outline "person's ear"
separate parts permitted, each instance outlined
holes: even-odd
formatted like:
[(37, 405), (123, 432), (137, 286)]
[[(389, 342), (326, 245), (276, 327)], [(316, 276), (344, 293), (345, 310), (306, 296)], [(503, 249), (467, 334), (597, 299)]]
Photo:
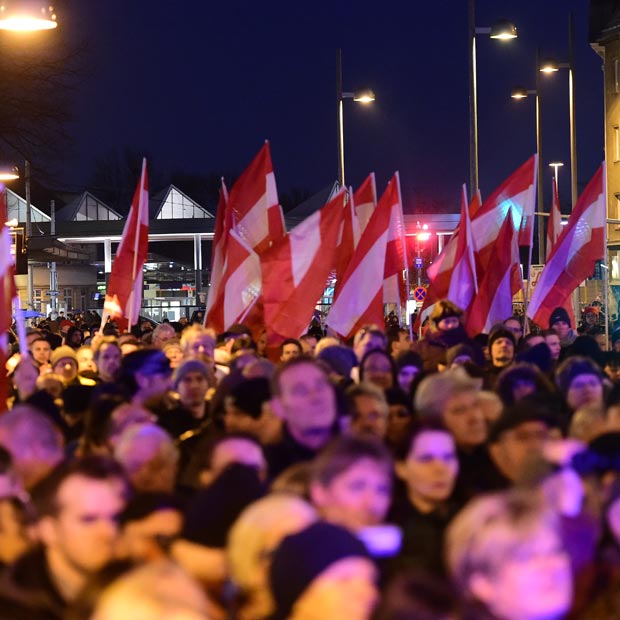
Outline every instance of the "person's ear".
[(284, 421), (284, 413), (282, 405), (279, 396), (274, 396), (269, 402), (271, 410), (275, 416)]
[(309, 489), (309, 495), (312, 503), (318, 508), (322, 508), (326, 506), (330, 502), (327, 489), (320, 483), (315, 481), (310, 484)]
[(394, 467), (396, 475), (400, 480), (407, 481), (407, 475), (406, 460), (399, 460), (394, 463)]
[(474, 597), (489, 607), (489, 603), (494, 599), (496, 589), (490, 579), (486, 576), (479, 572), (476, 572), (470, 577), (468, 585), (470, 591)]

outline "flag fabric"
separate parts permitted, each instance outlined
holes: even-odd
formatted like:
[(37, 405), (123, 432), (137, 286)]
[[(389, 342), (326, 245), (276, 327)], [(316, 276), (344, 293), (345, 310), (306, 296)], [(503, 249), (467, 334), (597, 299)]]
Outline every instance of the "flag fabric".
[(210, 279), (210, 283), (206, 305), (205, 320), (205, 325), (207, 324), (210, 312), (213, 305), (218, 296), (218, 290), (224, 274), (225, 257), (228, 234), (232, 226), (232, 219), (230, 209), (228, 209), (228, 194), (226, 186), (222, 178), (216, 216), (212, 249)]
[(503, 182), (483, 203), (472, 218), (472, 230), (477, 243), (477, 252), (482, 252), (492, 246), (506, 218), (510, 214), (513, 220), (514, 227), (518, 232), (518, 245), (524, 247), (531, 246), (533, 236), (536, 196), (537, 170), (537, 155), (534, 155)]
[(229, 232), (226, 246), (226, 262), (223, 273), (223, 277), (218, 287), (218, 293), (210, 310), (207, 325), (214, 328), (219, 333), (225, 331), (234, 324), (243, 322), (255, 305), (260, 296), (262, 284), (260, 261), (258, 256), (233, 227)]
[(229, 207), (233, 213), (234, 225), (239, 235), (252, 250), (260, 253), (285, 234), (285, 228), (282, 210), (279, 204), (275, 179), (270, 152), (269, 143), (265, 142), (258, 154), (243, 173), (237, 180), (231, 189), (229, 197)]
[(359, 224), (360, 235), (364, 231), (373, 212), (377, 204), (377, 197), (375, 177), (375, 173), (370, 173), (369, 175), (353, 195), (353, 201)]
[(265, 324), (268, 330), (270, 344), (278, 344), (286, 338), (297, 338), (304, 333), (311, 320), (317, 301), (321, 296), (334, 265), (336, 246), (344, 214), (350, 206), (346, 190), (341, 189), (327, 204), (300, 223), (284, 237), (275, 243), (260, 256), (263, 284), (263, 297)]
[(550, 316), (554, 309), (565, 304), (571, 294), (580, 283), (592, 275), (597, 261), (605, 258), (606, 194), (605, 164), (604, 161), (579, 198), (551, 253), (534, 289), (526, 314), (539, 325), (547, 327)]
[(401, 307), (406, 307), (408, 296), (406, 273), (408, 266), (404, 219), (399, 177), (400, 173), (396, 172), (390, 181), (376, 208), (384, 208), (390, 210), (390, 220), (385, 262), (383, 290), (383, 303), (388, 304), (395, 304)]
[(557, 185), (554, 177), (552, 180), (552, 202), (549, 214), (547, 234), (546, 259), (548, 259), (555, 244), (561, 232), (562, 228), (561, 221), (562, 223), (558, 191)]
[(329, 327), (345, 338), (349, 338), (363, 325), (369, 323), (384, 323), (383, 302), (383, 284), (386, 252), (391, 212), (384, 204), (375, 209), (361, 237), (348, 268), (344, 275), (342, 284), (335, 296), (326, 321)]
[[(558, 190), (555, 178), (552, 178), (552, 202), (549, 215), (547, 233), (546, 260), (548, 260), (562, 230), (562, 222)], [(572, 326), (576, 324), (575, 314), (573, 306), (572, 299), (569, 297), (562, 306), (567, 312)]]
[[(483, 279), (490, 262), (491, 251), (507, 216), (511, 217), (514, 229), (518, 231), (518, 242), (520, 246), (528, 246), (532, 244), (536, 194), (537, 172), (537, 155), (534, 155), (511, 175), (480, 205), (477, 195), (469, 206), (472, 236), (475, 241), (476, 273), (479, 282)], [(456, 258), (458, 236), (462, 233), (458, 226), (441, 253), (426, 270), (430, 283), (424, 303), (419, 313), (414, 328), (418, 329), (419, 325), (429, 313), (431, 306), (439, 300), (447, 298)]]
[(477, 213), (482, 205), (482, 199), (480, 189), (477, 189), (471, 202), (469, 205), (469, 214), (470, 220), (474, 218)]
[[(12, 306), (17, 294), (14, 277), (14, 260), (11, 253), (11, 239), (7, 225), (6, 190), (4, 186), (0, 186), (0, 413), (7, 408), (7, 400), (9, 392), (9, 380), (7, 376), (6, 364), (10, 355), (8, 333), (11, 326), (11, 318), (13, 314)], [(25, 347), (25, 342), (20, 344)]]
[[(346, 198), (346, 205), (343, 212), (342, 225), (340, 228), (340, 234), (336, 242), (336, 248), (333, 266), (335, 270), (336, 277), (335, 292), (337, 291), (359, 241), (359, 225), (358, 220), (351, 197), (352, 193), (350, 191)], [(336, 196), (340, 196), (339, 192)]]
[(468, 312), (478, 292), (478, 288), (474, 252), (474, 244), (467, 200), (467, 191), (465, 183), (462, 188), (462, 202), (459, 228), (461, 232), (455, 240), (456, 245), (454, 265), (451, 274), (451, 278), (446, 298), (454, 303), (462, 309)]
[(143, 267), (148, 255), (149, 204), (147, 166), (146, 159), (143, 159), (141, 176), (135, 192), (130, 210), (116, 254), (108, 282), (103, 311), (102, 328), (107, 321), (108, 317), (117, 320), (120, 326), (126, 322), (129, 328), (138, 322), (142, 302), (143, 286)]
[(473, 302), (467, 319), (466, 328), (470, 336), (474, 336), (480, 333), (488, 333), (495, 324), (513, 315), (512, 304), (513, 297), (522, 287), (519, 252), (517, 241), (517, 231), (514, 226), (512, 217), (508, 213), (490, 252), (490, 263), (493, 267), (487, 270), (479, 286), (478, 293)]

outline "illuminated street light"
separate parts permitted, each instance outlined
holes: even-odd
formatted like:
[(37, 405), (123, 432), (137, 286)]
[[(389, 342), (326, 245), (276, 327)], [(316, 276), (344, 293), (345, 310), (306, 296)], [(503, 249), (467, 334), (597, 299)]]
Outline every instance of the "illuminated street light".
[(0, 163), (0, 181), (4, 182), (19, 179), (20, 175), (17, 166), (9, 164), (4, 164)]
[(375, 101), (375, 92), (368, 88), (359, 89), (353, 92), (343, 92), (342, 88), (342, 49), (337, 49), (337, 82), (336, 86), (337, 94), (337, 115), (338, 137), (338, 164), (339, 170), (338, 179), (341, 186), (344, 187), (345, 182), (344, 165), (344, 140), (343, 117), (343, 99), (352, 99), (356, 102), (366, 105)]
[[(497, 21), (490, 29), (489, 36), (492, 39), (501, 40), (505, 41), (514, 39), (518, 37), (516, 25), (510, 21), (502, 19)], [(478, 33), (484, 29), (476, 29)]]
[[(542, 214), (543, 210), (543, 187), (540, 181), (542, 178), (542, 148), (541, 125), (540, 88), (539, 76), (540, 72), (536, 70), (536, 88), (533, 90), (529, 90), (523, 87), (514, 88), (511, 93), (511, 97), (516, 100), (522, 100), (531, 95), (535, 96), (536, 130), (537, 172), (538, 179), (537, 188), (538, 226), (538, 255), (539, 263), (542, 265), (544, 256), (544, 222)], [(537, 69), (541, 66), (539, 58), (539, 52), (537, 49), (536, 58), (536, 65)]]
[(0, 0), (0, 29), (20, 32), (24, 32), (44, 30), (49, 30), (57, 27), (57, 16), (53, 6), (48, 2), (44, 2), (40, 0)]
[(518, 100), (524, 99), (531, 95), (537, 95), (537, 90), (529, 90), (523, 87), (515, 87), (511, 92), (511, 98)]
[[(371, 103), (375, 101), (375, 94), (373, 90), (366, 88), (355, 90), (352, 94), (353, 101), (365, 104)], [(351, 93), (342, 93), (342, 98), (347, 98)]]
[(576, 130), (575, 119), (574, 75), (574, 47), (573, 42), (574, 38), (573, 19), (572, 13), (569, 13), (569, 57), (568, 62), (560, 62), (554, 59), (548, 59), (539, 64), (539, 72), (549, 75), (555, 73), (562, 69), (568, 69), (569, 105), (570, 140), (571, 172), (571, 198), (572, 208), (574, 208), (578, 197), (577, 160)]
[(469, 0), (468, 5), (469, 55), (469, 119), (470, 141), (470, 190), (472, 198), (476, 193), (479, 187), (478, 142), (477, 82), (476, 49), (476, 34), (485, 34), (493, 39), (501, 41), (509, 41), (517, 38), (517, 28), (513, 23), (506, 20), (499, 20), (491, 28), (476, 27), (475, 8), (475, 0)]
[(564, 166), (564, 162), (553, 162), (549, 163), (549, 167), (552, 167), (554, 170), (554, 176), (556, 184), (556, 188), (558, 185), (558, 170), (559, 168)]

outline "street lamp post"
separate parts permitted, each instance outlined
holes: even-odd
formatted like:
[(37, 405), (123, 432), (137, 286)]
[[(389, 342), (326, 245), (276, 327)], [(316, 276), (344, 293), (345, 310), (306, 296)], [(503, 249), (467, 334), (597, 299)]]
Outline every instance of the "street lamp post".
[(342, 79), (342, 50), (338, 48), (337, 53), (336, 89), (337, 99), (337, 117), (338, 139), (338, 181), (343, 188), (345, 184), (344, 161), (344, 140), (343, 117), (343, 100), (350, 98), (359, 103), (366, 104), (373, 102), (375, 99), (375, 93), (370, 89), (366, 88), (357, 90), (353, 92), (343, 92)]
[(478, 190), (479, 186), (478, 145), (478, 122), (477, 99), (477, 76), (476, 53), (476, 34), (485, 34), (494, 39), (508, 41), (517, 38), (517, 30), (515, 25), (506, 20), (500, 20), (491, 27), (476, 27), (475, 8), (475, 0), (469, 0), (468, 5), (469, 80), (469, 117), (470, 151), (470, 190), (472, 200)]
[(569, 74), (568, 87), (569, 85), (569, 112), (570, 134), (571, 199), (571, 206), (573, 210), (578, 198), (577, 148), (576, 141), (575, 105), (574, 88), (574, 37), (573, 16), (572, 11), (569, 15), (569, 57), (568, 62), (561, 62), (551, 59), (547, 59), (540, 64), (539, 68), (539, 72), (549, 75), (557, 72), (561, 69), (567, 69)]
[[(536, 89), (530, 90), (520, 87), (513, 89), (511, 97), (516, 100), (521, 100), (530, 95), (535, 95), (536, 123), (536, 145), (538, 161), (537, 166), (537, 200), (538, 222), (538, 241), (539, 247), (538, 256), (539, 264), (544, 263), (544, 214), (542, 176), (543, 167), (541, 125), (541, 119), (539, 70), (536, 71)], [(539, 53), (537, 50), (537, 68), (539, 65)]]
[[(57, 14), (51, 3), (40, 0), (0, 0), (0, 30), (11, 31), (21, 33), (26, 33), (35, 31), (56, 29), (57, 25)], [(24, 174), (25, 179), (26, 219), (26, 244), (32, 235), (30, 186), (30, 162), (26, 159)], [(28, 307), (33, 310), (33, 296), (34, 286), (32, 265), (28, 259), (27, 291)]]

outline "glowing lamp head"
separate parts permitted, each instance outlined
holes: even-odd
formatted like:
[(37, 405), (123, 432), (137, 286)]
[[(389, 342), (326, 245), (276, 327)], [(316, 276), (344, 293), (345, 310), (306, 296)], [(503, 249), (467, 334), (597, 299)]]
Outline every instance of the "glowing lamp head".
[(53, 29), (57, 27), (57, 16), (53, 6), (47, 2), (40, 0), (0, 0), (0, 29), (18, 32), (26, 32)]
[(526, 89), (522, 87), (517, 87), (512, 90), (511, 94), (511, 98), (519, 100), (522, 99), (527, 98), (528, 94)]
[(368, 104), (374, 102), (376, 97), (374, 91), (368, 88), (363, 88), (355, 91), (353, 97), (354, 101), (364, 104)]
[(559, 66), (558, 62), (552, 59), (546, 59), (541, 62), (539, 67), (539, 71), (546, 74), (550, 74), (559, 71)]
[(514, 23), (504, 19), (498, 21), (491, 27), (490, 38), (504, 41), (508, 41), (517, 38), (517, 29)]

